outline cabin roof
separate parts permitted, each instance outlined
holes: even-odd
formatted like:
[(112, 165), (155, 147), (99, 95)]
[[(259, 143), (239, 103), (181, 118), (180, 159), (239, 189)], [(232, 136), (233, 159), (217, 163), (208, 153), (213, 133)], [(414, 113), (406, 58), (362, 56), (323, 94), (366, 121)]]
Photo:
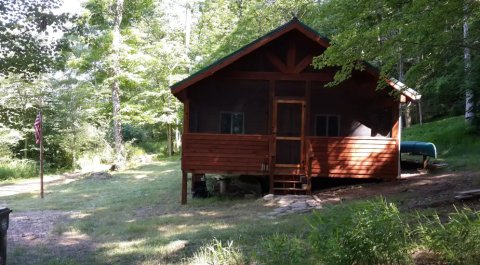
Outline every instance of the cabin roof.
[[(244, 56), (292, 30), (296, 29), (326, 48), (330, 47), (330, 39), (322, 35), (307, 25), (295, 18), (290, 21), (248, 44), (211, 64), (195, 73), (171, 86), (172, 93), (176, 94), (187, 87), (207, 77), (212, 75), (219, 70), (231, 64)], [(403, 94), (411, 100), (415, 100), (420, 99), (421, 95), (416, 91), (410, 88), (395, 78), (389, 78), (385, 80), (395, 89), (402, 91)], [(366, 65), (366, 72), (378, 77), (380, 76), (378, 69), (366, 62), (361, 62)]]

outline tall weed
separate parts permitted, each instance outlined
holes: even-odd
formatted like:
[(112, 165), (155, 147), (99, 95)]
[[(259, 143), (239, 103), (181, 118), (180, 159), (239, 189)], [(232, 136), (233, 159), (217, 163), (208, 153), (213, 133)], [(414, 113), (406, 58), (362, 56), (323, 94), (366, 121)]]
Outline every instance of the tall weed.
[(440, 261), (450, 264), (479, 264), (480, 260), (480, 212), (475, 212), (468, 208), (449, 214), (448, 221), (442, 221), (438, 214), (432, 217), (422, 216), (418, 215), (419, 223), (415, 231), (418, 241), (418, 243), (421, 247), (433, 252)]
[(264, 238), (257, 249), (253, 253), (252, 258), (260, 264), (265, 265), (282, 265), (305, 264), (313, 264), (311, 259), (309, 262), (309, 249), (308, 245), (304, 243), (296, 237), (289, 237), (284, 234), (275, 233), (272, 238)]
[(34, 161), (26, 160), (12, 160), (5, 163), (0, 163), (0, 181), (8, 180), (21, 179), (33, 178), (39, 175), (39, 169)]
[(233, 246), (233, 241), (230, 241), (225, 244), (223, 244), (220, 240), (214, 239), (212, 241), (203, 245), (194, 255), (193, 259), (191, 260), (191, 264), (200, 265), (237, 265), (250, 264), (246, 262), (241, 252), (237, 248)]
[(321, 264), (336, 264), (340, 265), (347, 264), (411, 264), (411, 257), (410, 252), (412, 248), (412, 244), (409, 226), (404, 223), (396, 206), (382, 198), (376, 201), (363, 203), (359, 205), (349, 206), (339, 206), (348, 208), (342, 211), (336, 207), (331, 210), (331, 214), (315, 213), (315, 220), (311, 224), (313, 229), (309, 237), (315, 255)]

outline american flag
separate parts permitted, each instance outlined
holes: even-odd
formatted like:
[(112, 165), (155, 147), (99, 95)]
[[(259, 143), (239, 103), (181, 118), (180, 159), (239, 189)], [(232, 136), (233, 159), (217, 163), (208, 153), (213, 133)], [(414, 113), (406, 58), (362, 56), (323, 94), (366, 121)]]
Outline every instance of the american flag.
[(40, 132), (41, 116), (39, 113), (36, 117), (36, 119), (34, 124), (36, 140), (36, 144), (39, 144), (40, 140)]

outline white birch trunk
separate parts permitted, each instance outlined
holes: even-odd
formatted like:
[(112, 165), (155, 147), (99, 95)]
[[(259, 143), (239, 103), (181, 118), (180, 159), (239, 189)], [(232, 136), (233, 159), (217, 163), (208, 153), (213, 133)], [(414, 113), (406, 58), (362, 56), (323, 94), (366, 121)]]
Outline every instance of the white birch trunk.
[[(474, 115), (473, 110), (473, 94), (469, 87), (467, 86), (466, 95), (466, 101), (465, 118), (466, 122), (470, 122), (472, 120)], [(467, 78), (467, 85), (471, 82), (470, 81), (470, 75), (471, 61), (470, 50), (467, 46), (464, 51), (465, 65), (465, 70)], [(467, 17), (465, 17), (464, 26), (463, 25), (464, 39), (465, 43), (467, 42), (468, 34), (468, 26)]]
[[(408, 128), (411, 126), (411, 110), (410, 108), (411, 104), (404, 104), (405, 108), (404, 107), (405, 123), (405, 127)], [(401, 50), (400, 49), (399, 66), (399, 81), (402, 82), (403, 82), (404, 78), (403, 59), (401, 54)]]

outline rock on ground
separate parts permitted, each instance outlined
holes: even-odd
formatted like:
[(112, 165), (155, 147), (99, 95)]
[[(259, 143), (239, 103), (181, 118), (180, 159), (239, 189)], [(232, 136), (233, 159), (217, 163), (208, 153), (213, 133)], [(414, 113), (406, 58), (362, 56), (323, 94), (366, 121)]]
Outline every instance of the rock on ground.
[(282, 196), (270, 194), (263, 197), (264, 200), (266, 201), (275, 203), (281, 207), (275, 208), (272, 212), (267, 214), (267, 216), (260, 216), (260, 218), (273, 218), (277, 216), (284, 216), (295, 213), (306, 212), (316, 209), (322, 209), (321, 202), (319, 199), (312, 196), (304, 195), (286, 195)]

